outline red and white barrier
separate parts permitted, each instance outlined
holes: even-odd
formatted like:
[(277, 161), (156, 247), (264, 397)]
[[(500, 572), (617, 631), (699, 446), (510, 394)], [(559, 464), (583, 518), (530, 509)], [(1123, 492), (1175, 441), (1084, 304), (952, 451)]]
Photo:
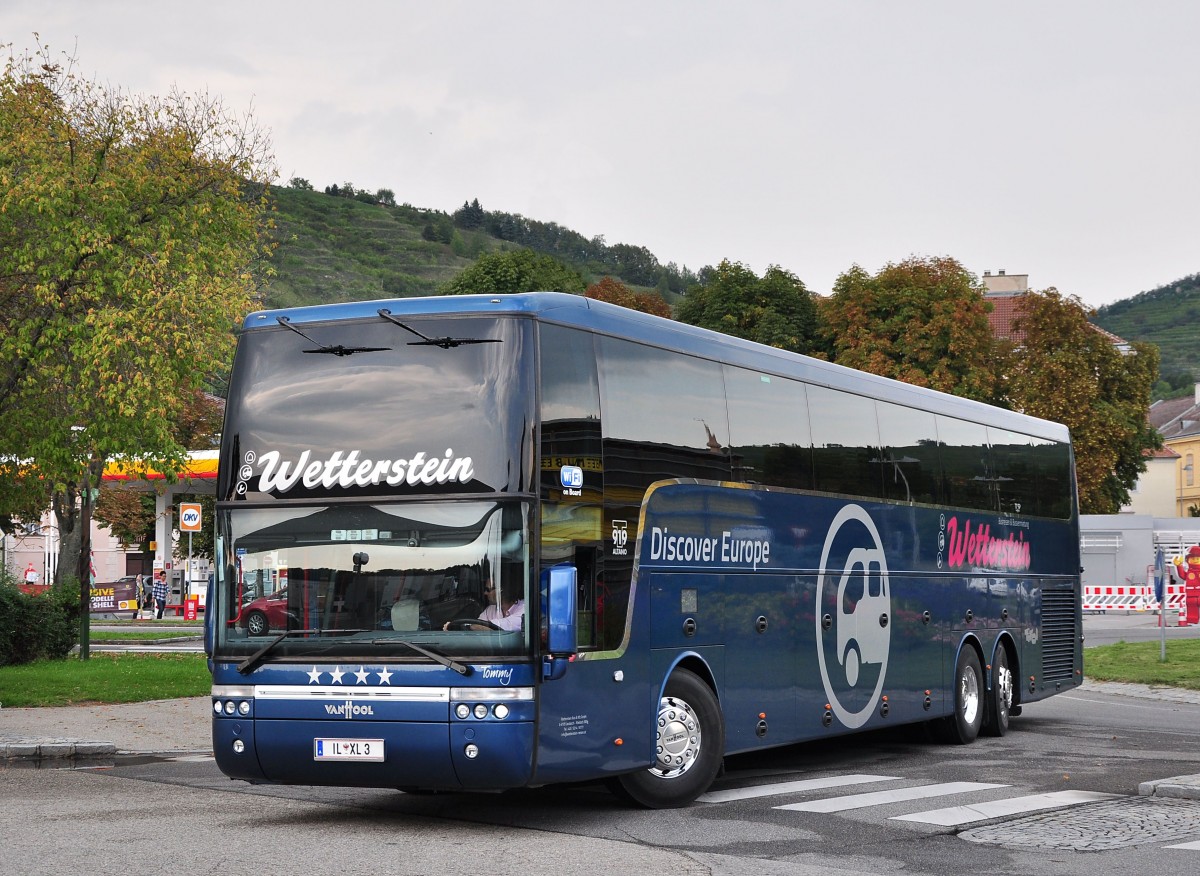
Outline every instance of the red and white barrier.
[[(1087, 611), (1101, 611), (1116, 610), (1157, 612), (1160, 604), (1155, 597), (1153, 584), (1139, 585), (1097, 586), (1084, 584), (1083, 589), (1083, 599), (1082, 610)], [(1184, 584), (1168, 583), (1164, 586), (1165, 607), (1164, 614), (1168, 616), (1177, 615), (1179, 625), (1185, 623), (1186, 615), (1186, 592)]]

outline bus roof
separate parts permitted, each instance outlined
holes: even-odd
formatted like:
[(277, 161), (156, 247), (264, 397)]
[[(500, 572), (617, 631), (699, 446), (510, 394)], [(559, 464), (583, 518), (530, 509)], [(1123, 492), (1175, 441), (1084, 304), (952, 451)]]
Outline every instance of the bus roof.
[(277, 317), (285, 317), (294, 324), (378, 319), (378, 310), (385, 309), (396, 316), (528, 316), (546, 322), (575, 327), (658, 346), (662, 348), (815, 384), (1047, 439), (1069, 442), (1068, 428), (1060, 424), (768, 346), (574, 294), (554, 292), (535, 292), (520, 294), (440, 296), (384, 299), (251, 312), (244, 321), (243, 330), (278, 328)]

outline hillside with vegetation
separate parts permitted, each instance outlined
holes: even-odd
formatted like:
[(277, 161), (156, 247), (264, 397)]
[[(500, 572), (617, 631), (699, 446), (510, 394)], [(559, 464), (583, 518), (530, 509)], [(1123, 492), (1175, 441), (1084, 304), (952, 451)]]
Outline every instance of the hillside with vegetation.
[[(671, 263), (663, 265), (647, 248), (623, 243), (608, 245), (603, 237), (588, 238), (556, 223), (539, 221), (516, 214), (486, 210), (475, 199), (451, 213), (396, 203), (391, 190), (361, 191), (348, 183), (318, 191), (299, 178), (270, 192), (276, 224), (272, 275), (264, 285), (266, 307), (285, 307), (390, 297), (410, 297), (435, 294), (484, 254), (527, 248), (550, 256), (579, 273), (589, 285), (607, 276), (617, 278), (634, 290), (656, 292), (672, 306), (689, 287), (713, 276), (714, 268), (706, 266), (698, 272)], [(1155, 390), (1156, 398), (1189, 393), (1200, 374), (1200, 277), (1200, 273), (1099, 309), (1092, 321), (1127, 340), (1155, 343), (1161, 351), (1161, 379)]]
[(1155, 391), (1156, 397), (1191, 394), (1195, 380), (1200, 379), (1200, 274), (1194, 274), (1176, 281), (1100, 308), (1092, 319), (1099, 326), (1127, 340), (1148, 342), (1157, 345), (1161, 354), (1160, 370), (1161, 380)]
[(663, 265), (646, 248), (623, 244), (609, 245), (600, 237), (590, 239), (554, 223), (534, 220), (515, 214), (484, 210), (476, 199), (453, 213), (397, 204), (391, 191), (363, 192), (348, 184), (317, 192), (298, 178), (288, 186), (271, 190), (275, 248), (271, 262), (275, 273), (264, 282), (265, 308), (287, 307), (389, 297), (412, 297), (432, 294), (485, 253), (526, 248), (552, 256), (580, 273), (588, 284), (607, 276), (618, 278), (633, 289), (654, 290), (670, 303), (698, 279), (696, 274), (673, 264)]

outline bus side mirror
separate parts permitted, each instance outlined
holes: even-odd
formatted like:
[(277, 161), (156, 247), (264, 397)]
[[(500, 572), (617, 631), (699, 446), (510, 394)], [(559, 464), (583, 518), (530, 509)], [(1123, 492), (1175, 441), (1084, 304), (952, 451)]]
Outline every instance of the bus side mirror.
[(570, 565), (553, 566), (542, 574), (548, 574), (548, 600), (547, 621), (548, 625), (547, 652), (552, 655), (566, 656), (574, 654), (577, 646), (576, 633), (576, 606), (577, 594), (576, 585), (577, 575), (575, 567)]

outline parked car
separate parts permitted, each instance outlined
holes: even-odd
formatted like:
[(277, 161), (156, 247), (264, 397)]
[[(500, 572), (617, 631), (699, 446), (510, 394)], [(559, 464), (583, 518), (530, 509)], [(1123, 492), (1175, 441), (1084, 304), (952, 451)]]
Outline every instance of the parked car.
[(288, 601), (286, 586), (271, 594), (248, 602), (243, 606), (239, 615), (238, 623), (246, 629), (248, 634), (252, 636), (267, 635), (271, 629), (283, 630), (288, 628)]

